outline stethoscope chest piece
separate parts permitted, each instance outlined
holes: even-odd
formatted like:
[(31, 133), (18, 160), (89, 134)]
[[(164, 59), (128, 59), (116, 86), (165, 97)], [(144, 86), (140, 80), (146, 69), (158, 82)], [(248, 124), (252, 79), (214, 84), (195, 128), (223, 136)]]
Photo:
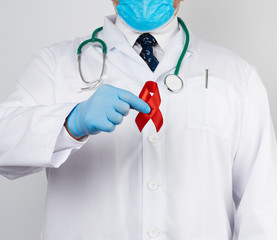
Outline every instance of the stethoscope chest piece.
[(167, 76), (166, 77), (164, 81), (165, 84), (169, 91), (176, 93), (178, 93), (182, 91), (183, 87), (183, 83), (182, 79), (178, 76), (174, 74), (171, 74)]

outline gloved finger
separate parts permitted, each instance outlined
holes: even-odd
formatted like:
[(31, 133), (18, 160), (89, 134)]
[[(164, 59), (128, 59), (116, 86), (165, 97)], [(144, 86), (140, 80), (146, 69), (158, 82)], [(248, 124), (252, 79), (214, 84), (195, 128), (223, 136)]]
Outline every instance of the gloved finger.
[(114, 106), (114, 109), (119, 113), (124, 116), (127, 116), (129, 112), (130, 108), (130, 105), (127, 103), (123, 101), (119, 100)]
[(147, 114), (151, 112), (151, 109), (148, 104), (138, 97), (132, 93), (128, 91), (121, 89), (117, 89), (118, 91), (118, 95), (121, 100), (127, 103), (133, 108), (140, 112), (145, 113)]
[(107, 119), (115, 125), (119, 125), (123, 120), (123, 116), (114, 109), (109, 109), (109, 111), (108, 109), (106, 113), (107, 115)]
[(101, 121), (98, 121), (94, 123), (94, 128), (96, 128), (98, 130), (105, 132), (110, 132), (114, 131), (114, 130), (116, 126), (110, 121), (106, 118), (107, 119), (101, 119)]

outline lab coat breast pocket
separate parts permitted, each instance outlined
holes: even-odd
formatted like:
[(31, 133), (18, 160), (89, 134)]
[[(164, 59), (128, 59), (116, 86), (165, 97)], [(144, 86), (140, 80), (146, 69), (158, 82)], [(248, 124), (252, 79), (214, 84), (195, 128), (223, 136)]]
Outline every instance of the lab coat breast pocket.
[(209, 131), (210, 133), (220, 137), (228, 139), (230, 137), (234, 123), (235, 116), (236, 110), (236, 96), (233, 85), (230, 81), (225, 80), (213, 77), (209, 77), (208, 82), (207, 89), (206, 86), (206, 79), (204, 75), (199, 77), (191, 78), (187, 80), (187, 94), (186, 92), (187, 100), (187, 127), (190, 129), (196, 129), (205, 131)]

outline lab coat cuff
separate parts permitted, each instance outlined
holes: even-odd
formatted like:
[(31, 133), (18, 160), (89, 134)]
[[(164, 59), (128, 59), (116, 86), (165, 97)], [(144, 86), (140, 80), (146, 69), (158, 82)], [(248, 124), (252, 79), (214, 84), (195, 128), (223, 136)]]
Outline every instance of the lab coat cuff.
[(65, 127), (66, 126), (63, 126), (57, 138), (56, 144), (54, 149), (54, 153), (68, 149), (73, 149), (77, 148), (78, 149), (84, 145), (88, 140), (89, 136), (86, 136), (79, 140), (74, 139), (68, 132)]
[[(52, 167), (57, 168), (67, 160), (71, 153), (75, 151), (80, 149), (88, 140), (89, 136), (84, 137), (79, 140), (74, 139), (68, 132), (63, 124), (59, 134), (56, 139), (54, 150), (51, 159)], [(65, 122), (66, 119), (71, 110), (74, 108), (77, 103), (72, 105), (72, 109), (65, 115), (63, 119), (64, 119), (63, 123)]]

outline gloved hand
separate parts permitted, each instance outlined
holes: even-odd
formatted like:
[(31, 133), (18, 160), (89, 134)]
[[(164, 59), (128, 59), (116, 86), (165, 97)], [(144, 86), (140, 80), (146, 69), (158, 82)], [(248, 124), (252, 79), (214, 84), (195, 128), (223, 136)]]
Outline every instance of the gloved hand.
[(115, 129), (116, 125), (120, 124), (123, 120), (123, 116), (127, 116), (131, 107), (139, 111), (147, 114), (151, 112), (149, 105), (132, 93), (128, 91), (122, 89), (116, 88), (110, 85), (102, 85), (89, 99), (85, 101), (80, 103), (72, 110), (67, 119), (67, 127), (70, 132), (75, 136), (79, 138), (88, 135), (96, 134), (102, 131), (107, 132), (111, 132)]

